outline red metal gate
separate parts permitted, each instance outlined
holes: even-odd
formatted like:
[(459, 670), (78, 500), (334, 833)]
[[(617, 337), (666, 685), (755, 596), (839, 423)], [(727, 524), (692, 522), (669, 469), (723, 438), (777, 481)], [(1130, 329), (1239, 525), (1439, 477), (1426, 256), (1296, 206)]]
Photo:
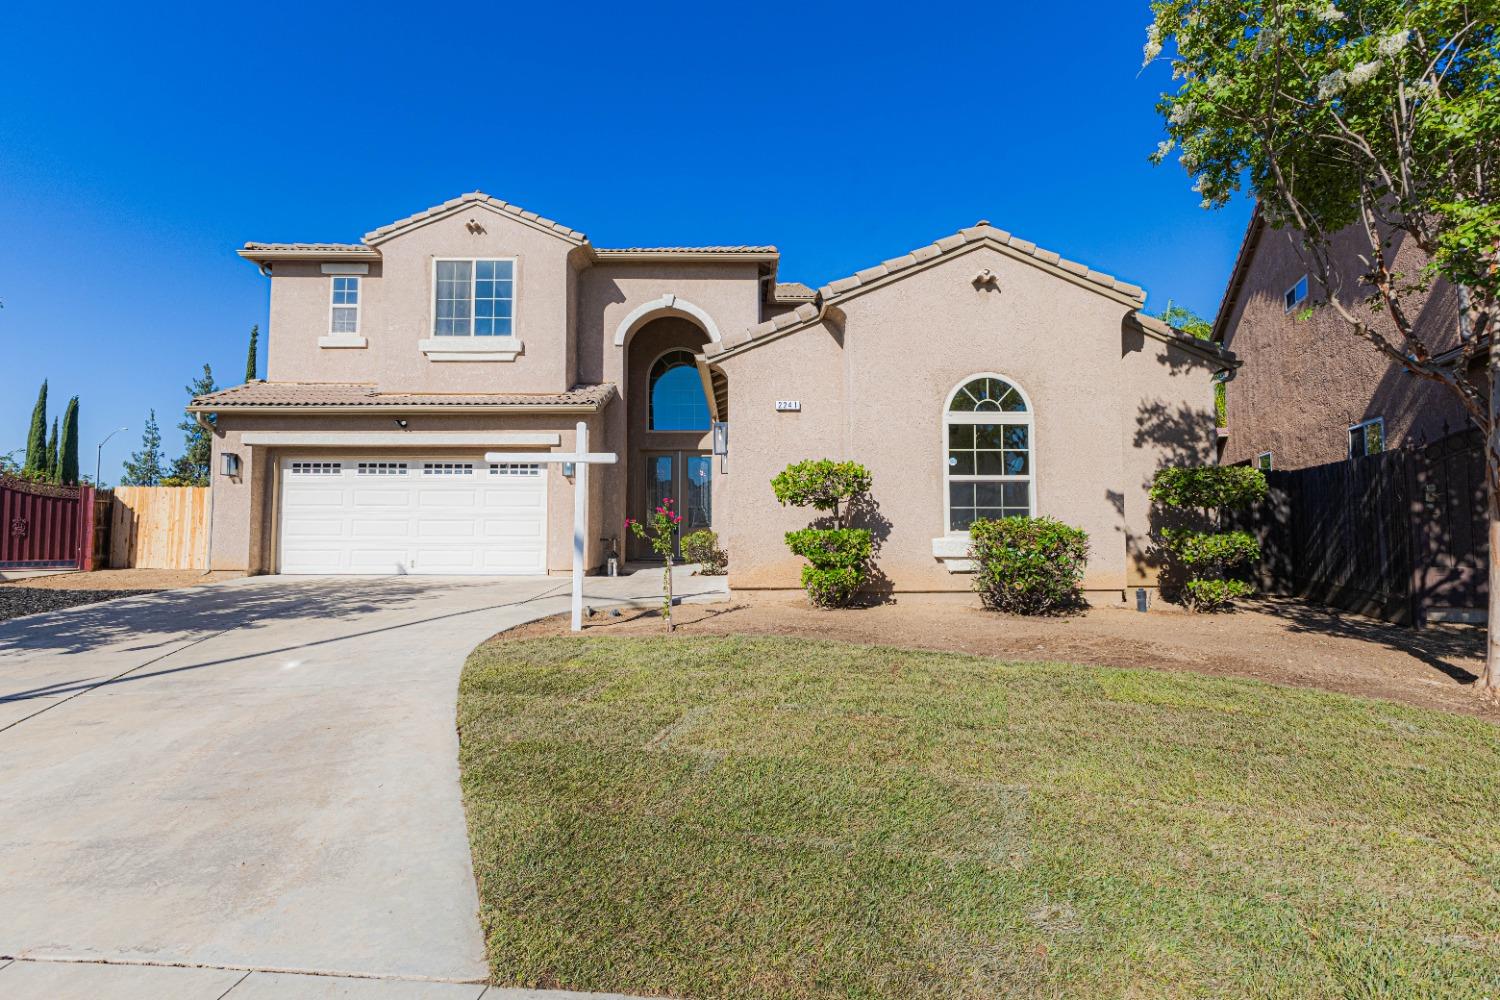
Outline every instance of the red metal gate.
[(70, 487), (34, 483), (0, 475), (0, 569), (73, 568), (87, 571), (93, 569), (94, 489), (88, 486)]

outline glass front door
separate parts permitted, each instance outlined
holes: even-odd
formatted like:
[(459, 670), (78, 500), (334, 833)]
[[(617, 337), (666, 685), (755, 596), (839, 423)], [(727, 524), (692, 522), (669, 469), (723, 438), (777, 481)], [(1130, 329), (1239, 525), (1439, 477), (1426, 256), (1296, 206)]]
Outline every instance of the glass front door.
[[(635, 516), (643, 521), (649, 519), (668, 497), (672, 499), (674, 508), (683, 518), (678, 527), (678, 540), (684, 534), (710, 527), (712, 523), (712, 456), (706, 453), (677, 451), (645, 454), (645, 484), (643, 509)], [(648, 543), (642, 540), (631, 539), (635, 546), (634, 557), (640, 559), (654, 558)], [(680, 559), (680, 546), (676, 554)]]

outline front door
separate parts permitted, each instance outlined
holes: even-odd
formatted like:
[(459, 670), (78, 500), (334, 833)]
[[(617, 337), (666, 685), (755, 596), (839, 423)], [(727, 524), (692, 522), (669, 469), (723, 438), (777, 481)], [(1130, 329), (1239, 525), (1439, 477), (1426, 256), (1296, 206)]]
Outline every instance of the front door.
[[(647, 521), (668, 497), (673, 501), (672, 507), (683, 519), (678, 526), (678, 540), (684, 534), (711, 527), (712, 519), (711, 487), (712, 483), (712, 455), (704, 452), (686, 451), (648, 453), (643, 456), (646, 467), (644, 505), (637, 517)], [(635, 539), (635, 558), (655, 558), (647, 542)], [(680, 546), (675, 554), (680, 558)]]

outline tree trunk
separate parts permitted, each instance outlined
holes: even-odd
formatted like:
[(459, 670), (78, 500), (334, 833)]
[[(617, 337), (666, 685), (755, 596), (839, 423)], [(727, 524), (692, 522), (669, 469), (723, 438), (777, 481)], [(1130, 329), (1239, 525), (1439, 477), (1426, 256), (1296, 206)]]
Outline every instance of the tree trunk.
[(1488, 593), (1486, 656), (1479, 687), (1490, 698), (1500, 697), (1500, 352), (1491, 348), (1487, 358), (1489, 399), (1488, 404), (1489, 425), (1486, 430), (1486, 469), (1488, 525)]

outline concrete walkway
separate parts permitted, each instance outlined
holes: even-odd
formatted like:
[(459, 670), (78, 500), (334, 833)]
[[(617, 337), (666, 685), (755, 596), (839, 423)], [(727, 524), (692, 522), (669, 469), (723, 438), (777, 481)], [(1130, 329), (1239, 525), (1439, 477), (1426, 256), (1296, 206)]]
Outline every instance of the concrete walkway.
[[(487, 974), (457, 775), (454, 716), (458, 675), (468, 651), (493, 632), (567, 609), (567, 579), (261, 578), (95, 604), (0, 624), (0, 964), (0, 997), (127, 997), (478, 997)], [(659, 574), (588, 580), (589, 603), (654, 602)], [(683, 576), (675, 584), (687, 599), (714, 599), (724, 593), (722, 579)], [(486, 1000), (544, 995), (491, 989)]]

